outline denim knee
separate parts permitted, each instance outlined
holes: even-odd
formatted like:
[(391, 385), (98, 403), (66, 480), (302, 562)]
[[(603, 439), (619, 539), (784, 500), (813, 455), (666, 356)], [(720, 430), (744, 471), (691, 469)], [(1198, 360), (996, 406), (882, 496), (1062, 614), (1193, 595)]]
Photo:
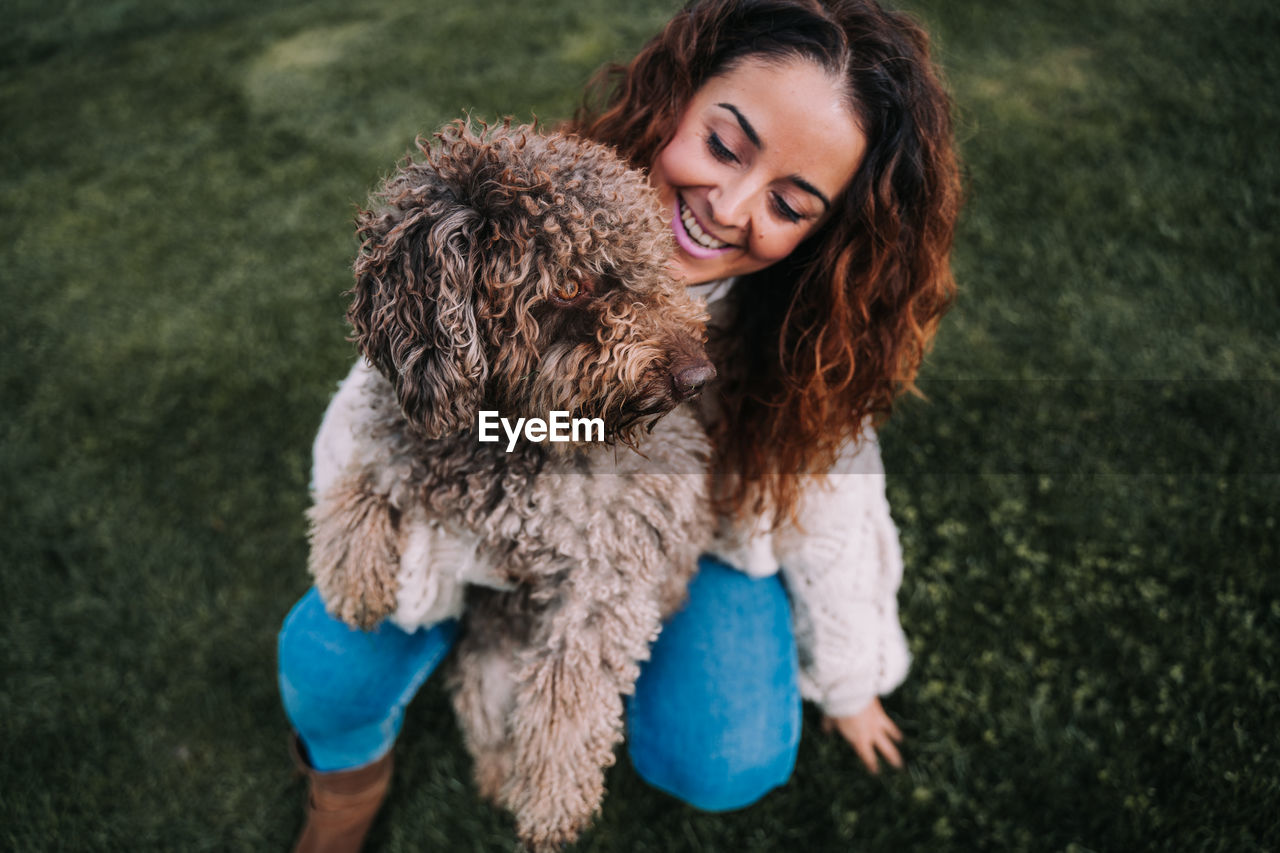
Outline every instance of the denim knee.
[(748, 806), (790, 778), (798, 750), (801, 722), (797, 656), (788, 596), (778, 577), (753, 579), (715, 560), (704, 558), (690, 588), (688, 604), (668, 621), (653, 648), (628, 705), (629, 750), (634, 768), (649, 783), (704, 811), (724, 811)]
[(456, 633), (456, 623), (449, 621), (410, 634), (386, 623), (368, 632), (353, 629), (326, 613), (315, 588), (302, 598), (286, 618), (278, 638), (278, 679), (285, 712), (307, 748), (314, 767), (321, 770), (347, 769), (369, 763), (384, 754), (398, 734), (405, 707), (450, 648)]
[(710, 744), (707, 752), (646, 750), (642, 753), (632, 749), (632, 762), (637, 772), (647, 783), (676, 797), (693, 807), (706, 812), (722, 812), (743, 808), (757, 802), (773, 789), (786, 783), (793, 772), (798, 751), (798, 739), (793, 743), (778, 743), (771, 749), (749, 754), (735, 751), (719, 752)]

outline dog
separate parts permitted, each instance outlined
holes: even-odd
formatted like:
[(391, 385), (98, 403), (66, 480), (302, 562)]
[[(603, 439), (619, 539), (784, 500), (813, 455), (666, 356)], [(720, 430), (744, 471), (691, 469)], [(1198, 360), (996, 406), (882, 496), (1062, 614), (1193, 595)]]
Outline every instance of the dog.
[[(507, 125), (477, 130), (459, 121), (437, 135), (438, 145), (417, 141), (422, 158), (404, 162), (358, 216), (359, 253), (348, 317), (362, 356), (327, 413), (317, 444), (317, 470), (322, 467), (326, 430), (348, 444), (314, 490), (309, 567), (329, 611), (354, 626), (369, 627), (386, 618), (407, 630), (465, 613), (449, 685), (481, 793), (513, 812), (519, 837), (528, 850), (554, 850), (578, 837), (601, 806), (605, 772), (623, 735), (623, 696), (630, 693), (664, 618), (680, 606), (697, 560), (714, 532), (708, 490), (710, 444), (688, 403), (715, 375), (705, 350), (705, 313), (667, 271), (673, 240), (663, 211), (643, 174), (626, 166), (611, 149), (586, 140)], [(522, 442), (509, 425), (545, 419), (555, 411), (596, 428), (553, 442), (526, 428)], [(491, 440), (499, 416), (506, 432)]]

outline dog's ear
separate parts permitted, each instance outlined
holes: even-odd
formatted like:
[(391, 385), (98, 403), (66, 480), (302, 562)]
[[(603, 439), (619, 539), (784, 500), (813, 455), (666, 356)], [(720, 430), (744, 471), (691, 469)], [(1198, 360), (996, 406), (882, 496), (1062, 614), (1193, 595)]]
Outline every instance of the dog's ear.
[(403, 165), (377, 196), (378, 209), (358, 214), (358, 234), (363, 243), (354, 268), (356, 281), (348, 314), (360, 351), (393, 383), (403, 412), (427, 437), (439, 437), (466, 428), (475, 418), (489, 369), (478, 324), (475, 301), (477, 252), (474, 245), (479, 214), (461, 202), (431, 161)]

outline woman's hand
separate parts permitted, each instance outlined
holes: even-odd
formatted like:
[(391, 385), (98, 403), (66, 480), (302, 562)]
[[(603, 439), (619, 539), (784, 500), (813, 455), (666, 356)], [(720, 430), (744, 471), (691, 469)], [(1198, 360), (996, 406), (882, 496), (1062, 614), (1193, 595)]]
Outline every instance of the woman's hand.
[(855, 714), (843, 717), (823, 717), (823, 731), (830, 732), (834, 727), (847, 740), (873, 775), (879, 772), (879, 757), (898, 770), (903, 767), (903, 761), (896, 745), (902, 742), (902, 733), (884, 710), (877, 697), (866, 708)]

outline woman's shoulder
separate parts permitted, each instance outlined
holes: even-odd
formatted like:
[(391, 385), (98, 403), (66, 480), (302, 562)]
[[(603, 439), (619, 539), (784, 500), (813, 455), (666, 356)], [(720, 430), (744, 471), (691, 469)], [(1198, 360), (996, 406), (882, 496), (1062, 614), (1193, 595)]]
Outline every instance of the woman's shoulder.
[(829, 472), (830, 475), (876, 475), (883, 476), (885, 472), (881, 456), (878, 436), (868, 416), (863, 422), (860, 430), (846, 441), (839, 450), (837, 457)]

